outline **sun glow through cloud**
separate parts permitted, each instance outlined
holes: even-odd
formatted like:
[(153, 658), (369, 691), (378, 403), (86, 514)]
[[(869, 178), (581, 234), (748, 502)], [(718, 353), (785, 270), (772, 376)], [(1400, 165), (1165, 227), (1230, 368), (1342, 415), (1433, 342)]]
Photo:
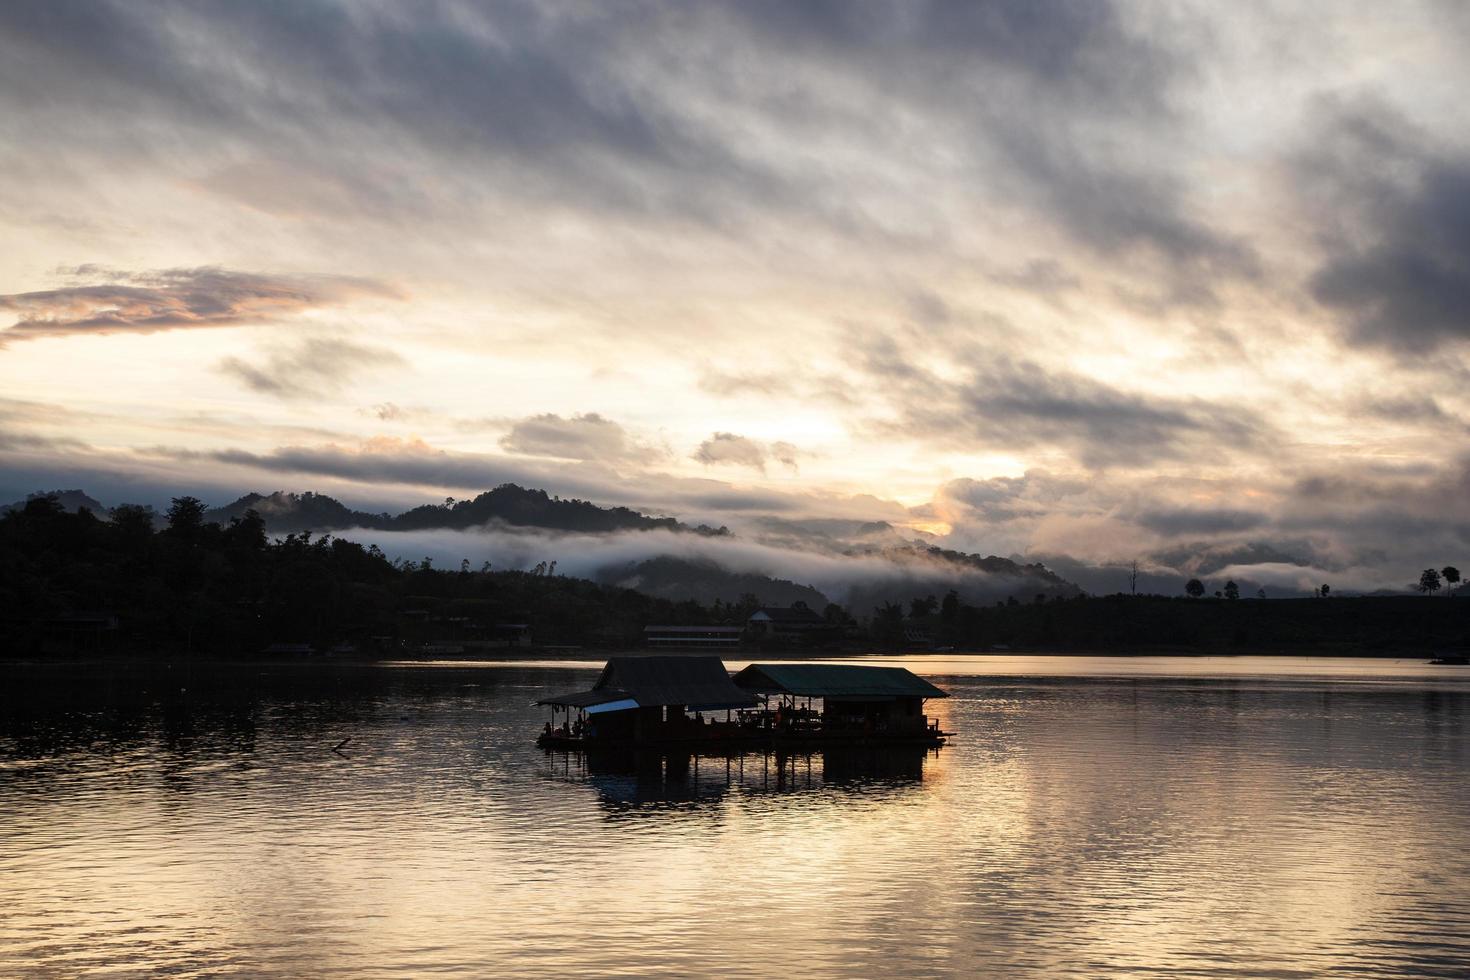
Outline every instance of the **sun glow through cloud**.
[[(398, 500), (469, 490), (476, 479), (533, 480), (550, 490), (723, 521), (758, 513), (889, 521), (948, 541), (1045, 558), (1261, 548), (1378, 588), (1470, 541), (1470, 400), (1466, 396), (1470, 244), (1447, 216), (1463, 205), (1470, 150), (1458, 134), (1465, 16), (1435, 3), (1313, 11), (1095, 5), (952, 10), (921, 4), (884, 18), (841, 7), (797, 19), (777, 5), (716, 4), (622, 15), (590, 6), (440, 3), (409, 13), (374, 3), (285, 11), (162, 2), (143, 6), (103, 3), (68, 21), (61, 5), (24, 5), (0, 14), (1, 222), (23, 247), (0, 253), (0, 391), (28, 408), (0, 412), (6, 495), (80, 482), (112, 504), (184, 481), (213, 495), (281, 486)], [(1159, 518), (1183, 507), (1259, 513), (1252, 521)], [(343, 451), (382, 463), (369, 477), (325, 460)], [(515, 437), (533, 424), (560, 449)]]

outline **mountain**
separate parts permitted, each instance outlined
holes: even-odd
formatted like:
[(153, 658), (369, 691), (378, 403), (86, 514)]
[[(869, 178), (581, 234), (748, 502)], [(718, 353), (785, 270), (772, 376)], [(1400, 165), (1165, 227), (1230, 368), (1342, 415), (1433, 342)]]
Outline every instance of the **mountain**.
[(69, 513), (75, 513), (84, 507), (99, 516), (106, 516), (108, 508), (79, 489), (31, 493), (25, 500), (5, 505), (0, 505), (0, 515), (13, 510), (23, 509), (27, 501), (40, 497), (51, 497)]
[(393, 530), (464, 529), (498, 521), (509, 525), (588, 533), (604, 533), (628, 530), (665, 530), (715, 536), (729, 534), (724, 527), (716, 529), (703, 525), (692, 527), (670, 517), (650, 517), (625, 507), (604, 508), (587, 501), (554, 497), (541, 490), (523, 488), (514, 484), (505, 484), (469, 500), (449, 501), (442, 505), (423, 505), (393, 518), (388, 527)]
[(728, 529), (686, 525), (671, 517), (651, 517), (625, 507), (605, 508), (583, 500), (554, 497), (541, 490), (506, 484), (470, 499), (423, 505), (397, 515), (353, 510), (326, 494), (276, 492), (269, 495), (249, 493), (230, 504), (207, 511), (205, 520), (226, 523), (252, 509), (260, 514), (270, 532), (331, 531), (355, 527), (397, 531), (451, 529), (461, 530), (493, 523), (584, 533), (605, 533), (630, 530), (665, 530), (712, 536), (728, 535)]
[(254, 510), (260, 515), (269, 531), (283, 533), (338, 530), (353, 527), (384, 527), (391, 518), (388, 514), (371, 514), (350, 509), (330, 496), (308, 492), (299, 494), (277, 491), (269, 495), (249, 493), (224, 506), (208, 510), (205, 515), (205, 521), (226, 524), (232, 519), (243, 517), (248, 510)]
[(985, 605), (1013, 598), (1029, 602), (1040, 594), (1049, 598), (1079, 596), (1081, 589), (1040, 563), (1023, 564), (1008, 558), (978, 555), (944, 549), (916, 540), (900, 545), (848, 549), (845, 554), (852, 558), (881, 559), (891, 571), (886, 574), (870, 574), (854, 581), (842, 600), (851, 613), (860, 617), (886, 602), (907, 603), (910, 599), (932, 596), (939, 600), (952, 589), (966, 603)]
[(830, 602), (825, 595), (813, 587), (756, 573), (735, 572), (724, 568), (712, 561), (661, 556), (621, 566), (603, 569), (597, 577), (601, 583), (632, 589), (649, 596), (680, 601), (692, 599), (703, 604), (711, 604), (717, 599), (726, 604), (736, 604), (745, 595), (754, 595), (761, 606), (788, 606), (800, 600), (819, 612)]

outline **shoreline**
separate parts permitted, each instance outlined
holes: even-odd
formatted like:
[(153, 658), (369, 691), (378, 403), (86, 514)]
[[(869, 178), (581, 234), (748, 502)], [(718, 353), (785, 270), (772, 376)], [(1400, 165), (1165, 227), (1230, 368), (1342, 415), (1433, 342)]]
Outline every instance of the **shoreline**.
[(857, 650), (753, 650), (571, 648), (567, 647), (526, 647), (503, 651), (424, 657), (403, 655), (374, 657), (229, 655), (174, 653), (78, 653), (19, 655), (0, 655), (0, 667), (109, 665), (288, 667), (401, 667), (536, 662), (602, 662), (613, 656), (664, 655), (714, 655), (732, 661), (791, 661), (913, 657), (974, 658), (1112, 658), (1242, 659), (1261, 658), (1338, 659), (1395, 661), (1421, 660), (1426, 664), (1444, 654), (1439, 650), (1366, 651), (1362, 650), (1249, 650), (1243, 651), (1187, 650), (1165, 648), (1120, 650), (935, 650), (915, 649), (899, 651)]

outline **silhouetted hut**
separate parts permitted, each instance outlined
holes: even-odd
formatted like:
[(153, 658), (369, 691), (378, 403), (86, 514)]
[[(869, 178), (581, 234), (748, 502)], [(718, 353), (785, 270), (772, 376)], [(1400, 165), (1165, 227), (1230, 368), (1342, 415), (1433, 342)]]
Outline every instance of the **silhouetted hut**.
[[(729, 711), (733, 709), (754, 707), (758, 702), (754, 695), (735, 686), (719, 657), (694, 655), (653, 656), (621, 656), (610, 658), (592, 689), (544, 698), (535, 703), (553, 708), (552, 736), (543, 741), (629, 741), (637, 743), (704, 740), (737, 736), (739, 727), (730, 722), (728, 727), (689, 717), (689, 712)], [(558, 708), (567, 712), (560, 728), (554, 723)], [(572, 711), (579, 713), (573, 722)]]
[[(938, 740), (943, 735), (922, 711), (926, 699), (948, 697), (948, 693), (904, 668), (829, 664), (752, 664), (734, 676), (735, 686), (768, 699), (775, 696), (787, 706), (778, 729), (794, 735), (805, 733), (822, 740), (914, 737)], [(814, 712), (812, 701), (821, 699), (820, 713)], [(804, 724), (813, 719), (819, 724)]]

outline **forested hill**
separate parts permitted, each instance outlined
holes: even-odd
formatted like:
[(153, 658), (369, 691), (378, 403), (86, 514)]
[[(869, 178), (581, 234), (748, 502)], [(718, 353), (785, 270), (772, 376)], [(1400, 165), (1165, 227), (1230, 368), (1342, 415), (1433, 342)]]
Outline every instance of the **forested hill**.
[(822, 610), (829, 602), (828, 597), (811, 586), (752, 572), (740, 572), (727, 569), (712, 561), (665, 556), (603, 569), (597, 578), (604, 583), (633, 589), (650, 596), (674, 600), (692, 600), (701, 604), (734, 603), (744, 596), (758, 597), (760, 604), (786, 606), (802, 601), (815, 610)]
[[(795, 583), (756, 577), (711, 579), (709, 586), (751, 588), (734, 598), (677, 601), (628, 588), (548, 573), (435, 568), (424, 562), (391, 561), (374, 546), (300, 532), (272, 541), (254, 513), (224, 524), (209, 522), (196, 499), (178, 497), (158, 530), (151, 510), (119, 505), (106, 521), (84, 507), (74, 512), (43, 496), (0, 516), (0, 655), (29, 657), (54, 652), (255, 655), (269, 644), (351, 645), (363, 654), (397, 655), (437, 643), (492, 639), (503, 624), (526, 624), (538, 643), (621, 647), (639, 643), (646, 624), (741, 625), (758, 604), (819, 598)], [(861, 650), (948, 646), (963, 650), (1009, 649), (1059, 652), (1372, 653), (1421, 657), (1470, 649), (1470, 595), (1265, 600), (1113, 596), (1094, 598), (1036, 595), (977, 605), (953, 590), (937, 598), (917, 580), (891, 585), (889, 595), (911, 595), (907, 603), (885, 600), (878, 606), (824, 606), (821, 616), (834, 627), (827, 639)], [(645, 588), (696, 572), (686, 564), (652, 562), (628, 569)]]
[(270, 643), (351, 644), (364, 653), (411, 650), (421, 642), (491, 637), (498, 623), (530, 624), (539, 643), (635, 643), (648, 623), (727, 623), (729, 613), (580, 579), (534, 572), (441, 570), (419, 562), (392, 562), (377, 548), (327, 536), (292, 533), (273, 541), (255, 513), (220, 524), (209, 520), (195, 498), (177, 498), (160, 530), (147, 508), (122, 504), (105, 520), (86, 508), (72, 513), (45, 496), (0, 516), (0, 656), (32, 656), (49, 652), (90, 651), (141, 654), (255, 655)]
[(464, 529), (494, 523), (572, 532), (599, 533), (632, 530), (665, 530), (715, 536), (728, 534), (727, 529), (687, 525), (671, 517), (651, 517), (625, 507), (601, 507), (588, 501), (551, 496), (543, 490), (505, 484), (470, 499), (423, 505), (397, 515), (352, 510), (330, 496), (308, 492), (299, 494), (279, 491), (266, 496), (252, 492), (225, 506), (207, 511), (205, 520), (225, 524), (252, 509), (259, 514), (270, 532), (331, 531), (354, 527), (390, 530)]

